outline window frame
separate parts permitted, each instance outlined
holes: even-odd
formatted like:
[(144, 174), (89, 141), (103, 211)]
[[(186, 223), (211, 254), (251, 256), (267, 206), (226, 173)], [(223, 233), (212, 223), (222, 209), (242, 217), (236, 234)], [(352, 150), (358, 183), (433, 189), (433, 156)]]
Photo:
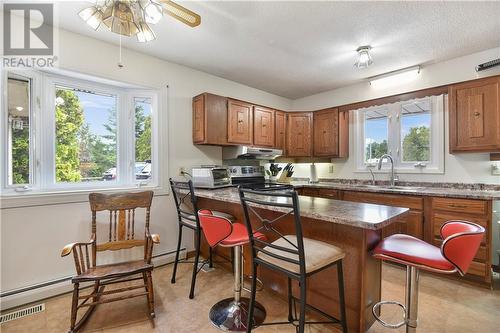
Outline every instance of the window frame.
[[(386, 173), (390, 171), (390, 163), (383, 163), (382, 169), (378, 170), (375, 163), (365, 163), (365, 112), (373, 110), (378, 110), (386, 108), (388, 111), (388, 152), (394, 159), (394, 168), (397, 173), (415, 173), (444, 174), (444, 168), (445, 153), (444, 144), (444, 114), (446, 106), (446, 96), (443, 94), (438, 96), (430, 96), (387, 104), (368, 107), (354, 110), (356, 129), (355, 143), (356, 159), (356, 172), (369, 172), (369, 169), (377, 173)], [(402, 144), (401, 131), (402, 105), (420, 101), (430, 99), (431, 107), (430, 115), (431, 115), (430, 151), (431, 161), (426, 163), (412, 162), (402, 162)]]
[[(99, 78), (71, 76), (48, 72), (28, 71), (2, 71), (1, 85), (3, 85), (2, 122), (6, 120), (8, 115), (7, 82), (9, 77), (19, 76), (31, 79), (32, 85), (31, 101), (32, 105), (30, 125), (32, 125), (30, 141), (30, 162), (32, 166), (30, 173), (31, 183), (27, 185), (8, 185), (8, 174), (3, 170), (8, 171), (6, 125), (0, 126), (1, 139), (0, 146), (3, 161), (1, 162), (2, 174), (0, 186), (1, 196), (5, 198), (19, 196), (29, 196), (76, 193), (82, 193), (82, 191), (131, 189), (142, 187), (164, 191), (160, 166), (163, 161), (159, 161), (158, 147), (164, 141), (160, 134), (160, 111), (162, 94), (159, 90), (121, 84), (113, 85)], [(56, 86), (89, 90), (98, 93), (116, 95), (117, 99), (117, 179), (113, 181), (77, 182), (57, 182), (55, 175), (56, 170), (55, 159), (56, 143), (55, 138), (55, 92)], [(134, 97), (147, 97), (152, 99), (152, 178), (146, 181), (136, 181), (134, 172), (135, 160), (135, 112)]]

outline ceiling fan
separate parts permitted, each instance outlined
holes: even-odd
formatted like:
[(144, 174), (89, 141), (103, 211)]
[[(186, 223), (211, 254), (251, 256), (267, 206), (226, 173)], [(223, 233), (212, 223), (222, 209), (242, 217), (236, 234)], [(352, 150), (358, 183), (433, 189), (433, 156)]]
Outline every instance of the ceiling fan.
[(147, 42), (156, 39), (156, 35), (149, 25), (159, 23), (164, 13), (191, 27), (195, 27), (201, 24), (201, 17), (192, 11), (170, 0), (97, 0), (94, 5), (84, 9), (79, 12), (79, 16), (90, 26), (97, 31), (101, 25), (105, 26), (111, 31), (118, 34), (130, 37), (135, 35), (139, 42)]

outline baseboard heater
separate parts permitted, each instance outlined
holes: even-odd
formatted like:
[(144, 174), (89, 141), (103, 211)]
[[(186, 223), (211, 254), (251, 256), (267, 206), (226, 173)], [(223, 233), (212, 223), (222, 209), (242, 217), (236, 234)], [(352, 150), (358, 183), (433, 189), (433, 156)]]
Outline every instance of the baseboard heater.
[[(19, 294), (54, 285), (65, 282), (72, 279), (70, 277), (65, 277), (57, 279), (21, 288), (0, 293), (0, 298), (3, 298)], [(174, 254), (175, 254), (175, 250), (166, 252), (155, 255), (153, 255), (153, 259)], [(187, 249), (183, 247), (180, 250), (181, 253)]]
[(500, 66), (500, 58), (499, 58), (481, 64), (477, 66), (476, 67), (476, 72), (479, 72), (490, 69), (497, 66)]

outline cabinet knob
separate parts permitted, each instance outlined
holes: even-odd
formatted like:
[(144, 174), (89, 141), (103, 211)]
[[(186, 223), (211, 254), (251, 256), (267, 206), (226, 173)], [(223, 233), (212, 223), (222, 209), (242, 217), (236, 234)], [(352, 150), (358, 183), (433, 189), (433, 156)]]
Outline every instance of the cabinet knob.
[(475, 117), (479, 117), (481, 113), (476, 111), (474, 114)]
[(243, 120), (238, 120), (238, 123), (243, 123)]
[(326, 134), (328, 132), (325, 130), (324, 129), (323, 134)]
[(262, 127), (267, 127), (267, 125), (263, 124)]

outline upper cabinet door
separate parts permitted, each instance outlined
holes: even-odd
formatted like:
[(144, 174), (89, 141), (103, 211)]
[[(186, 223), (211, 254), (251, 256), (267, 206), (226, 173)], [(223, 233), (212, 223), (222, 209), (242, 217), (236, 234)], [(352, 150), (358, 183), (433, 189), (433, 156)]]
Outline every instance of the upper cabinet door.
[(339, 114), (337, 108), (332, 108), (334, 109), (323, 110), (314, 113), (314, 156), (325, 156), (336, 157), (339, 153)]
[(228, 142), (230, 143), (252, 145), (253, 143), (253, 105), (248, 103), (243, 102), (229, 99), (228, 102)]
[(254, 106), (254, 140), (253, 145), (260, 147), (273, 147), (275, 142), (275, 111), (264, 107)]
[(486, 78), (451, 86), (449, 95), (450, 115), (450, 152), (458, 152), (496, 151), (500, 149), (500, 78)]
[(286, 132), (286, 113), (282, 111), (275, 111), (275, 148), (283, 150), (283, 155), (285, 155)]
[(292, 112), (288, 114), (287, 133), (287, 156), (292, 157), (308, 157), (312, 156), (312, 112)]
[(205, 141), (205, 95), (200, 95), (193, 98), (193, 113), (193, 135), (193, 143), (199, 143)]

